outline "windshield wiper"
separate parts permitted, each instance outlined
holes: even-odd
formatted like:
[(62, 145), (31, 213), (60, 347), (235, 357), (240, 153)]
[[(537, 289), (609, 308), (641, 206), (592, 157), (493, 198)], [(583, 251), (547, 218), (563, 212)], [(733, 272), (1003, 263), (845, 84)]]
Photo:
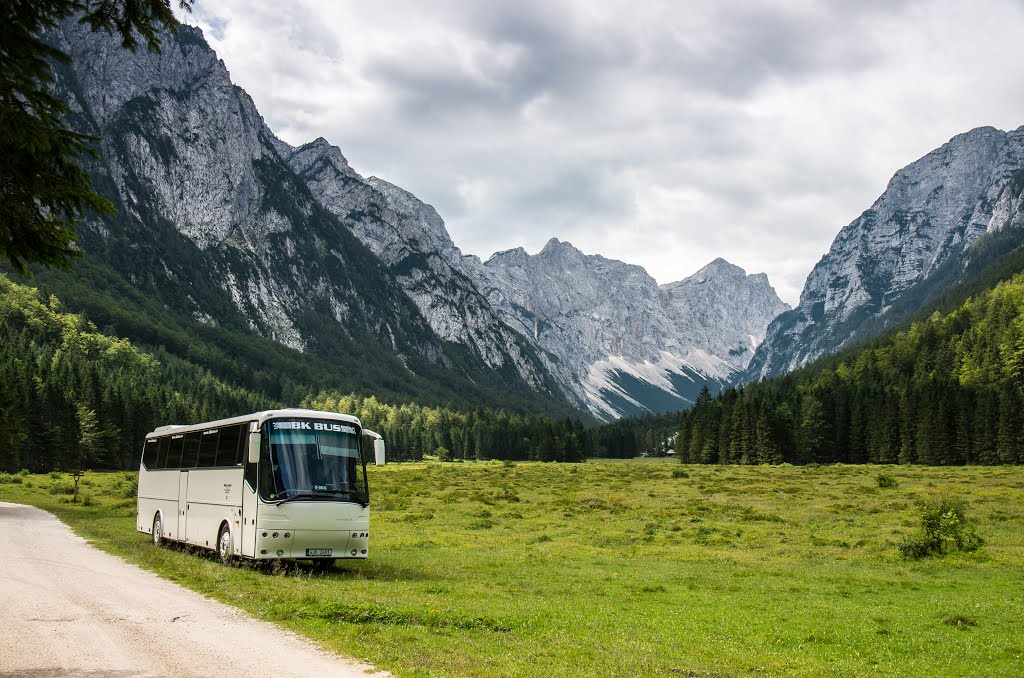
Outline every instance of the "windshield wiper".
[(331, 489), (327, 490), (318, 490), (314, 493), (302, 492), (290, 495), (273, 503), (277, 505), (299, 499), (322, 499), (337, 495), (349, 496), (355, 499), (364, 506), (368, 505), (365, 496), (352, 490)]
[(329, 489), (327, 490), (319, 490), (318, 492), (328, 493), (334, 495), (340, 495), (354, 498), (356, 501), (364, 506), (369, 505), (364, 494), (353, 490), (341, 489)]
[(316, 498), (321, 495), (306, 493), (296, 493), (288, 496), (273, 503), (278, 504), (284, 503), (298, 499), (311, 498)]

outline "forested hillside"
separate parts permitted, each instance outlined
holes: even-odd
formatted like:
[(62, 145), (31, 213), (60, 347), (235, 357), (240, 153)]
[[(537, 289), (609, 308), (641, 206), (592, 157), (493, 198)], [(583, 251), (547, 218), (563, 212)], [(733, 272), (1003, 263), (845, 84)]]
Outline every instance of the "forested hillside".
[(936, 312), (906, 329), (838, 357), (768, 381), (726, 391), (714, 398), (705, 392), (692, 410), (683, 417), (676, 448), (683, 461), (695, 463), (832, 463), (1013, 464), (1024, 462), (1024, 274), (1019, 274), (967, 300), (946, 316)]
[(46, 471), (82, 464), (87, 468), (130, 468), (137, 465), (143, 437), (155, 424), (202, 421), (275, 406), (274, 400), (217, 379), (206, 370), (164, 352), (147, 354), (128, 341), (104, 335), (80, 315), (67, 312), (56, 297), (45, 298), (35, 289), (14, 283), (0, 274), (0, 400), (0, 469)]

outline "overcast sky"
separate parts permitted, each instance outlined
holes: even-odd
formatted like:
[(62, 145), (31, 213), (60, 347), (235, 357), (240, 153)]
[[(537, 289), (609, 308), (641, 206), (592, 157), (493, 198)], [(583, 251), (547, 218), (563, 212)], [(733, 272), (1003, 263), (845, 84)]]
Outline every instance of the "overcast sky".
[(895, 171), (965, 130), (988, 125), (1010, 130), (1024, 124), (1024, 1), (924, 2), (869, 0), (838, 2), (664, 2), (587, 0), (303, 2), (247, 0), (198, 0), (186, 22), (200, 26), (238, 84), (249, 92), (273, 132), (293, 146), (321, 137), (340, 147), (356, 171), (397, 183), (437, 209), (462, 252), (482, 256), (521, 245), (534, 254), (553, 236), (585, 251), (644, 266), (661, 284), (684, 278), (718, 256), (754, 272), (766, 272), (784, 301), (795, 303), (807, 275), (842, 227), (871, 205)]

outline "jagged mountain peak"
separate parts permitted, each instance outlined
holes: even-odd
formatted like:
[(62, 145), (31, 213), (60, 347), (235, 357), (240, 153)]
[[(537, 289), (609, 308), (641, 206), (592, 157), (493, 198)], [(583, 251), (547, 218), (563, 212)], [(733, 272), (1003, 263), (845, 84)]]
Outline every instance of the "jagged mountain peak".
[[(693, 274), (682, 280), (662, 285), (662, 288), (668, 290), (673, 289), (688, 282), (704, 282), (728, 279), (744, 279), (748, 277), (746, 271), (742, 268), (729, 262), (720, 256), (704, 266)], [(763, 274), (755, 274), (753, 275), (763, 275), (766, 281), (768, 276)]]
[(490, 256), (484, 265), (488, 266), (501, 264), (508, 265), (523, 265), (531, 257), (523, 247), (516, 247), (510, 249), (496, 252)]
[(539, 253), (542, 255), (553, 255), (569, 253), (583, 255), (582, 251), (573, 246), (569, 241), (562, 241), (556, 237), (552, 237), (547, 242)]
[(285, 156), (292, 168), (300, 174), (309, 172), (314, 164), (322, 162), (328, 164), (337, 174), (356, 180), (362, 179), (350, 165), (339, 147), (331, 144), (321, 136), (316, 139), (291, 150)]

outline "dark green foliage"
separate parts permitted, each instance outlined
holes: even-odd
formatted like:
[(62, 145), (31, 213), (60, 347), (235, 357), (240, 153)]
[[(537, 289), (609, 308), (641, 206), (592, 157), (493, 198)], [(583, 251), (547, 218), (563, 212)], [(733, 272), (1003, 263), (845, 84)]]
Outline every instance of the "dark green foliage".
[(893, 475), (886, 473), (880, 473), (876, 478), (877, 484), (879, 488), (887, 489), (888, 488), (894, 488), (898, 487), (899, 483)]
[[(97, 138), (69, 129), (63, 121), (70, 108), (52, 92), (54, 63), (68, 64), (69, 56), (40, 37), (66, 17), (78, 15), (93, 31), (118, 32), (125, 48), (135, 50), (140, 36), (152, 52), (160, 49), (159, 31), (177, 26), (168, 0), (5, 0), (0, 6), (0, 155), (0, 255), (7, 259), (18, 273), (27, 274), (26, 263), (35, 262), (48, 266), (66, 266), (69, 259), (80, 255), (76, 245), (75, 224), (90, 214), (110, 214), (114, 204), (95, 192), (79, 160), (97, 157), (91, 146)], [(182, 0), (181, 7), (189, 9), (189, 2)]]
[(935, 465), (974, 464), (1016, 464), (1024, 462), (1024, 286), (1024, 274), (997, 285), (944, 316), (938, 312), (897, 332), (784, 376), (724, 392), (714, 398), (700, 397), (692, 410), (680, 416), (676, 449), (683, 463), (917, 463)]
[(899, 547), (901, 554), (908, 559), (918, 559), (944, 553), (953, 550), (974, 551), (980, 548), (984, 543), (967, 514), (967, 510), (963, 501), (955, 498), (944, 497), (931, 499), (920, 504), (920, 530), (917, 534), (906, 539)]

